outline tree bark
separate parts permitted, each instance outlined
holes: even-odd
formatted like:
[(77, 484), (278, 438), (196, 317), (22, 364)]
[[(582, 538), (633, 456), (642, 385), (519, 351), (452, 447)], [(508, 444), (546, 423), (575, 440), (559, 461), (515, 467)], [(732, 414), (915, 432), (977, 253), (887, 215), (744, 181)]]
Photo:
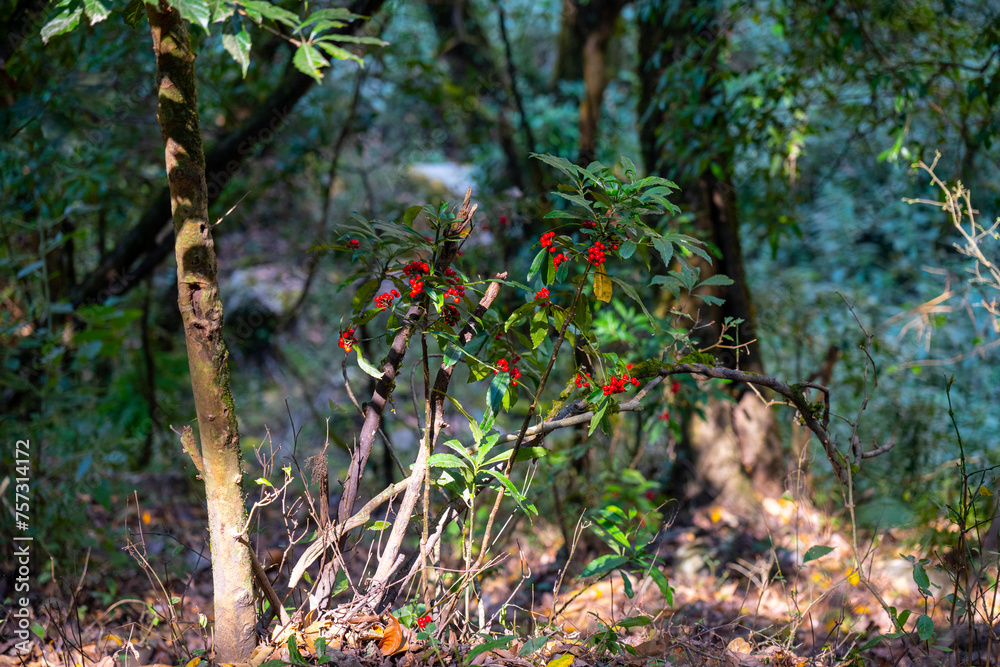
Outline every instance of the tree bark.
[(251, 562), (249, 550), (237, 540), (247, 521), (240, 445), (235, 408), (230, 389), (227, 348), (223, 339), (223, 312), (217, 279), (217, 263), (209, 218), (205, 163), (198, 111), (194, 59), (186, 24), (178, 11), (161, 1), (159, 5), (146, 4), (157, 65), (158, 118), (164, 143), (175, 240), (179, 307), (183, 322), (200, 439), (208, 514), (214, 585), (215, 637), (216, 662), (247, 662), (256, 644)]
[[(733, 285), (708, 288), (704, 292), (726, 300), (721, 306), (698, 305), (698, 336), (704, 346), (717, 342), (726, 318), (741, 319), (742, 323), (728, 332), (743, 346), (740, 350), (714, 350), (722, 365), (762, 374), (764, 370), (757, 343), (752, 302), (743, 267), (735, 192), (732, 179), (735, 144), (729, 136), (724, 93), (725, 66), (721, 59), (725, 42), (725, 20), (721, 1), (685, 0), (679, 3), (657, 2), (640, 13), (639, 53), (642, 83), (640, 97), (641, 141), (647, 170), (677, 182), (701, 236), (712, 243), (721, 255), (713, 264), (699, 263), (702, 279), (720, 272), (733, 279)], [(675, 489), (687, 497), (720, 500), (745, 513), (752, 506), (756, 494), (775, 497), (783, 492), (784, 467), (781, 443), (774, 417), (755, 394), (744, 389), (733, 395), (735, 402), (712, 402), (705, 406), (704, 417), (694, 417), (686, 426), (675, 477)]]

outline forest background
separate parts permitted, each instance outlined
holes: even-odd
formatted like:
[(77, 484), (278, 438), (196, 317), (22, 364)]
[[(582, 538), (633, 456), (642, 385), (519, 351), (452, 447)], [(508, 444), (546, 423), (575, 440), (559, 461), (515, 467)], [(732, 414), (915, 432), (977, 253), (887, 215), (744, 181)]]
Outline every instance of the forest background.
[[(495, 364), (527, 347), (557, 357), (561, 318), (537, 340), (535, 325), (519, 334), (506, 318), (558, 281), (538, 270), (541, 236), (565, 223), (575, 205), (596, 214), (594, 192), (652, 175), (672, 182), (662, 216), (642, 209), (646, 226), (612, 239), (637, 243), (609, 254), (607, 295), (595, 276), (586, 316), (575, 312), (542, 414), (599, 367), (667, 359), (829, 388), (828, 425), (850, 479), (794, 407), (768, 406), (747, 384), (710, 382), (707, 373), (678, 372), (645, 394), (642, 411), (607, 415), (550, 434), (530, 471), (517, 470), (503, 513), (515, 518), (497, 551), (523, 543), (556, 572), (626, 578), (638, 562), (639, 521), (663, 525), (644, 544), (672, 583), (681, 563), (677, 540), (731, 531), (732, 544), (707, 547), (694, 571), (719, 573), (751, 552), (775, 556), (760, 581), (770, 583), (797, 568), (805, 569), (834, 533), (845, 536), (840, 585), (860, 576), (873, 595), (882, 588), (864, 564), (882, 539), (890, 558), (907, 553), (921, 609), (902, 618), (894, 606), (868, 626), (845, 600), (831, 633), (944, 642), (954, 616), (994, 625), (993, 609), (975, 611), (968, 577), (995, 584), (995, 510), (997, 293), (996, 236), (1000, 5), (978, 2), (515, 2), (360, 2), (323, 24), (307, 21), (327, 5), (172, 2), (190, 29), (206, 167), (206, 197), (218, 264), (231, 385), (251, 498), (275, 501), (255, 513), (254, 549), (273, 577), (288, 571), (315, 534), (292, 546), (289, 520), (306, 521), (308, 503), (282, 505), (308, 490), (336, 513), (367, 400), (403, 315), (359, 314), (378, 293), (406, 283), (398, 269), (430, 250), (407, 244), (393, 275), (377, 272), (387, 229), (448, 230), (469, 187), (476, 205), (454, 264), (464, 282), (463, 322), (497, 273), (509, 275), (482, 329), (503, 334), (481, 342), (489, 374), (463, 358), (454, 394), (480, 428), (487, 418), (515, 435), (532, 402), (490, 381), (509, 374)], [(182, 319), (157, 94), (157, 64), (142, 3), (4, 0), (2, 18), (2, 331), (2, 533), (15, 534), (15, 441), (30, 439), (33, 626), (39, 644), (70, 649), (67, 624), (108, 626), (89, 617), (125, 598), (157, 599), (146, 575), (156, 571), (172, 588), (208, 578), (203, 486), (179, 433), (196, 419)], [(360, 495), (405, 481), (426, 424), (420, 366), (411, 364), (400, 373)], [(760, 518), (776, 506), (815, 522), (816, 540), (785, 543)], [(448, 566), (468, 565), (484, 516), (449, 534), (457, 551)], [(631, 561), (610, 561), (615, 532), (600, 522), (621, 515)], [(112, 619), (149, 625), (171, 615), (154, 602)], [(545, 354), (522, 363), (523, 387), (545, 386)], [(166, 594), (208, 648), (212, 625)], [(10, 559), (0, 582), (0, 597), (13, 606), (17, 566)], [(452, 409), (450, 435), (469, 443), (475, 431)], [(583, 203), (555, 193), (590, 173)], [(174, 660), (185, 655), (183, 630), (161, 644)], [(367, 544), (391, 525), (392, 512), (362, 531)], [(484, 589), (467, 582), (450, 593), (484, 602)], [(322, 452), (330, 489), (305, 464)], [(942, 570), (941, 587), (923, 583), (924, 566)], [(580, 516), (598, 528), (590, 538), (574, 536)], [(410, 620), (436, 609), (424, 580), (423, 604)], [(829, 642), (811, 641), (808, 653), (834, 655)], [(937, 625), (937, 635), (915, 625), (921, 613)], [(670, 254), (654, 244), (678, 232)], [(588, 357), (587, 335), (605, 345)], [(610, 617), (599, 628), (627, 635)], [(436, 337), (429, 358), (449, 352)], [(794, 630), (785, 648), (804, 645)], [(422, 538), (411, 526), (409, 549)]]

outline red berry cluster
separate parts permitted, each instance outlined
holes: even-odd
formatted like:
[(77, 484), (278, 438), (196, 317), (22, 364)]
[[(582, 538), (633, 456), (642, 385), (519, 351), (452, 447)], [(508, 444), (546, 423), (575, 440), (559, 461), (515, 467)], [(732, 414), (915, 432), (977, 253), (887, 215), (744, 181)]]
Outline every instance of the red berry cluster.
[(570, 259), (562, 253), (558, 253), (553, 258), (553, 267), (557, 269), (560, 265), (562, 263)]
[(460, 318), (460, 314), (458, 310), (455, 306), (449, 304), (444, 306), (442, 310), (442, 317), (446, 324), (450, 326), (454, 326), (458, 324)]
[(391, 305), (394, 299), (399, 297), (400, 293), (394, 288), (390, 292), (386, 292), (375, 297), (374, 302), (376, 307), (380, 309), (386, 309)]
[(605, 252), (607, 247), (603, 242), (597, 241), (592, 247), (587, 250), (587, 261), (593, 265), (600, 265), (604, 263), (606, 258)]
[(358, 342), (355, 336), (355, 328), (348, 328), (348, 329), (341, 331), (339, 337), (338, 346), (344, 349), (345, 353), (349, 353), (354, 345)]
[(609, 395), (626, 391), (627, 385), (638, 386), (640, 381), (636, 378), (630, 377), (626, 372), (619, 377), (613, 375), (608, 378), (608, 383), (602, 386), (605, 395)]
[(547, 303), (547, 299), (550, 295), (550, 291), (546, 288), (542, 288), (542, 289), (536, 292), (534, 299), (537, 300), (546, 300), (545, 302)]
[(422, 630), (429, 624), (432, 622), (432, 618), (430, 614), (420, 617), (417, 621), (418, 626)]
[(430, 272), (430, 267), (428, 263), (420, 260), (415, 260), (403, 267), (402, 271), (409, 279), (409, 283), (411, 287), (410, 294), (410, 298), (415, 298), (423, 292), (424, 284), (422, 277)]
[(590, 386), (589, 381), (591, 374), (586, 372), (585, 376), (578, 372), (574, 381), (578, 389), (579, 388), (587, 388)]
[(590, 229), (596, 228), (597, 225), (595, 221), (591, 220), (586, 220), (588, 221), (583, 222), (581, 226), (586, 229), (587, 228), (592, 228)]
[(517, 379), (522, 375), (516, 365), (520, 360), (520, 356), (516, 355), (509, 361), (505, 358), (501, 358), (494, 363), (498, 370), (494, 372), (497, 374), (500, 372), (510, 372), (513, 387), (518, 385)]
[(548, 248), (550, 252), (555, 252), (555, 249), (553, 247), (555, 235), (555, 232), (547, 232), (541, 236), (540, 241), (540, 245), (544, 248)]
[(670, 416), (668, 411), (665, 411), (659, 415), (658, 419), (662, 421), (668, 421), (670, 420)]
[(453, 298), (455, 303), (459, 303), (465, 292), (465, 288), (461, 278), (451, 267), (447, 267), (444, 272), (447, 282), (451, 285), (445, 293), (445, 299)]
[(348, 240), (347, 245), (350, 249), (355, 249), (359, 248), (360, 244), (360, 241), (355, 239), (350, 239), (352, 240)]
[(676, 394), (680, 389), (681, 385), (680, 382), (675, 380), (671, 385), (671, 389), (672, 393)]

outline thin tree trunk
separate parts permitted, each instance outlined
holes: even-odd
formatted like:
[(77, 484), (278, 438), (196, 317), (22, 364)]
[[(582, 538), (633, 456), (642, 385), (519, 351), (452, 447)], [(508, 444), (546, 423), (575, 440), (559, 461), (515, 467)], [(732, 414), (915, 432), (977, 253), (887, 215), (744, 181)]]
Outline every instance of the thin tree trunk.
[(242, 481), (243, 474), (237, 420), (229, 382), (228, 351), (223, 339), (223, 313), (217, 278), (217, 264), (209, 218), (204, 154), (198, 113), (194, 59), (186, 24), (178, 11), (161, 1), (159, 5), (146, 4), (157, 65), (158, 117), (165, 146), (166, 163), (175, 236), (179, 309), (183, 320), (199, 433), (208, 512), (214, 584), (215, 655), (217, 662), (247, 662), (256, 644), (255, 623), (250, 552), (236, 540), (248, 520)]

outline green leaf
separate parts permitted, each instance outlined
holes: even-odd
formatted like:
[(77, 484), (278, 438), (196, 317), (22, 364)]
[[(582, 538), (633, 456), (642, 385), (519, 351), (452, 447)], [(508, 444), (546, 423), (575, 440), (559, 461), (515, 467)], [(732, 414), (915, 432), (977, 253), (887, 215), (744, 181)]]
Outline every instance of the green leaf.
[(280, 22), (290, 27), (296, 27), (299, 22), (298, 16), (291, 12), (264, 0), (242, 0), (241, 4), (247, 10), (247, 14), (255, 21), (260, 21), (261, 17)]
[(572, 179), (574, 183), (580, 183), (579, 174), (580, 170), (568, 160), (561, 157), (557, 157), (546, 154), (542, 154), (532, 153), (531, 157), (538, 159), (547, 164), (561, 171)]
[(660, 569), (655, 566), (649, 569), (649, 575), (657, 585), (668, 606), (673, 606), (673, 588), (669, 584), (666, 578)]
[(472, 664), (472, 660), (477, 656), (488, 651), (498, 648), (505, 648), (517, 637), (512, 635), (503, 636), (487, 641), (472, 648), (466, 656), (463, 664)]
[(647, 616), (638, 616), (636, 617), (629, 617), (617, 622), (616, 625), (622, 628), (642, 627), (650, 624), (653, 621)]
[(526, 280), (530, 281), (533, 276), (537, 274), (546, 258), (549, 254), (547, 248), (542, 248), (535, 256), (531, 264)]
[[(56, 6), (57, 14), (42, 27), (40, 33), (43, 43), (47, 43), (52, 37), (70, 32), (76, 28), (79, 23), (80, 17), (83, 13), (82, 3), (78, 0), (61, 0)], [(20, 272), (18, 277), (21, 277)]]
[(367, 362), (363, 357), (360, 346), (354, 346), (353, 349), (357, 352), (358, 364), (361, 369), (367, 374), (374, 378), (379, 379), (383, 377), (384, 373)]
[(580, 574), (581, 578), (593, 576), (601, 576), (618, 568), (628, 562), (629, 558), (625, 556), (611, 554), (607, 554), (598, 557), (589, 563)]
[(589, 302), (582, 298), (577, 301), (576, 309), (573, 321), (578, 328), (585, 336), (589, 334), (592, 326), (592, 316)]
[(717, 274), (709, 277), (705, 280), (701, 282), (699, 286), (725, 286), (732, 285), (734, 281), (723, 274)]
[(545, 307), (539, 307), (533, 315), (531, 321), (530, 330), (530, 334), (532, 345), (532, 349), (536, 349), (547, 336), (549, 331), (549, 321), (547, 311)]
[(211, 17), (211, 12), (209, 8), (207, 0), (167, 0), (169, 4), (178, 10), (183, 18), (202, 27), (207, 33)]
[[(502, 403), (502, 401), (510, 382), (510, 374), (505, 372), (500, 372), (495, 374), (490, 384), (487, 394), (487, 413), (494, 417)], [(483, 430), (488, 431), (489, 429), (484, 425)]]
[(336, 8), (331, 8), (321, 9), (314, 12), (305, 19), (301, 26), (303, 28), (322, 21), (338, 22), (344, 24), (352, 20), (362, 18), (358, 15), (351, 13), (348, 9), (341, 7)]
[(110, 9), (100, 0), (84, 0), (84, 11), (90, 21), (90, 25), (94, 25), (106, 19), (110, 14)]
[(534, 309), (536, 305), (534, 302), (529, 302), (524, 304), (516, 309), (507, 320), (504, 325), (504, 332), (509, 331), (511, 327), (515, 326), (518, 322), (521, 319)]
[(323, 38), (331, 41), (351, 43), (357, 43), (378, 46), (385, 46), (389, 45), (389, 42), (374, 37), (342, 34), (333, 34), (329, 35), (325, 35)]
[(146, 16), (143, 0), (130, 0), (123, 12), (122, 18), (124, 23), (131, 28), (137, 28), (140, 23)]
[[(227, 0), (208, 0), (208, 5), (212, 15), (212, 22), (215, 23), (224, 21), (235, 14), (235, 7)], [(242, 21), (237, 24), (242, 28)]]
[(915, 563), (912, 568), (913, 574), (913, 579), (919, 588), (926, 590), (930, 588), (930, 583), (929, 578), (923, 566), (919, 563)]
[(509, 478), (498, 471), (486, 469), (481, 472), (491, 476), (500, 481), (517, 504), (519, 508), (528, 513), (537, 514), (537, 510), (533, 504), (524, 502), (525, 498), (514, 485)]
[(289, 656), (293, 664), (305, 664), (305, 661), (297, 646), (295, 634), (294, 633), (288, 637), (287, 645), (289, 652)]
[(298, 47), (293, 58), (293, 63), (298, 70), (314, 78), (317, 82), (321, 81), (322, 77), (320, 69), (329, 65), (329, 61), (311, 44), (307, 43), (303, 43)]
[(352, 60), (363, 65), (362, 58), (346, 50), (331, 43), (329, 37), (321, 37), (316, 43), (321, 48), (331, 57), (340, 60)]
[(244, 29), (236, 34), (223, 34), (222, 39), (223, 45), (225, 49), (241, 67), (242, 74), (245, 79), (250, 62), (251, 38), (247, 31)]
[(345, 571), (342, 567), (337, 570), (331, 595), (335, 596), (347, 589), (349, 585), (349, 581)]
[(604, 415), (610, 403), (610, 400), (606, 399), (601, 402), (599, 409), (594, 414), (591, 420), (588, 432), (588, 436), (593, 434)]
[(620, 575), (622, 579), (625, 595), (630, 599), (634, 597), (634, 591), (632, 586), (631, 581), (627, 574), (624, 570), (620, 570)]
[(669, 267), (673, 254), (673, 244), (665, 238), (661, 237), (657, 237), (653, 239), (653, 246), (658, 251), (665, 266)]
[(629, 259), (635, 252), (637, 247), (635, 242), (631, 240), (627, 239), (620, 244), (619, 255), (622, 259)]
[(550, 638), (545, 636), (540, 636), (536, 637), (533, 637), (525, 641), (519, 650), (518, 655), (523, 656), (532, 654), (543, 648)]
[(820, 545), (814, 545), (807, 550), (803, 557), (803, 564), (821, 558), (834, 550), (834, 548), (832, 547)]
[(623, 291), (634, 301), (639, 305), (651, 325), (656, 332), (662, 330), (658, 323), (653, 317), (646, 307), (645, 304), (633, 287), (629, 284), (617, 278), (613, 277), (611, 279), (622, 288)]
[(934, 625), (933, 621), (927, 614), (923, 614), (917, 618), (916, 628), (918, 635), (921, 641), (928, 641), (935, 636)]
[(403, 218), (403, 224), (410, 228), (413, 228), (413, 223), (416, 218), (422, 211), (423, 207), (416, 205), (407, 208), (404, 213)]
[(446, 453), (436, 453), (429, 457), (428, 464), (431, 468), (469, 469), (468, 464), (452, 454)]
[(352, 312), (360, 312), (363, 307), (371, 301), (380, 284), (379, 279), (373, 278), (364, 283), (356, 292), (351, 304)]

